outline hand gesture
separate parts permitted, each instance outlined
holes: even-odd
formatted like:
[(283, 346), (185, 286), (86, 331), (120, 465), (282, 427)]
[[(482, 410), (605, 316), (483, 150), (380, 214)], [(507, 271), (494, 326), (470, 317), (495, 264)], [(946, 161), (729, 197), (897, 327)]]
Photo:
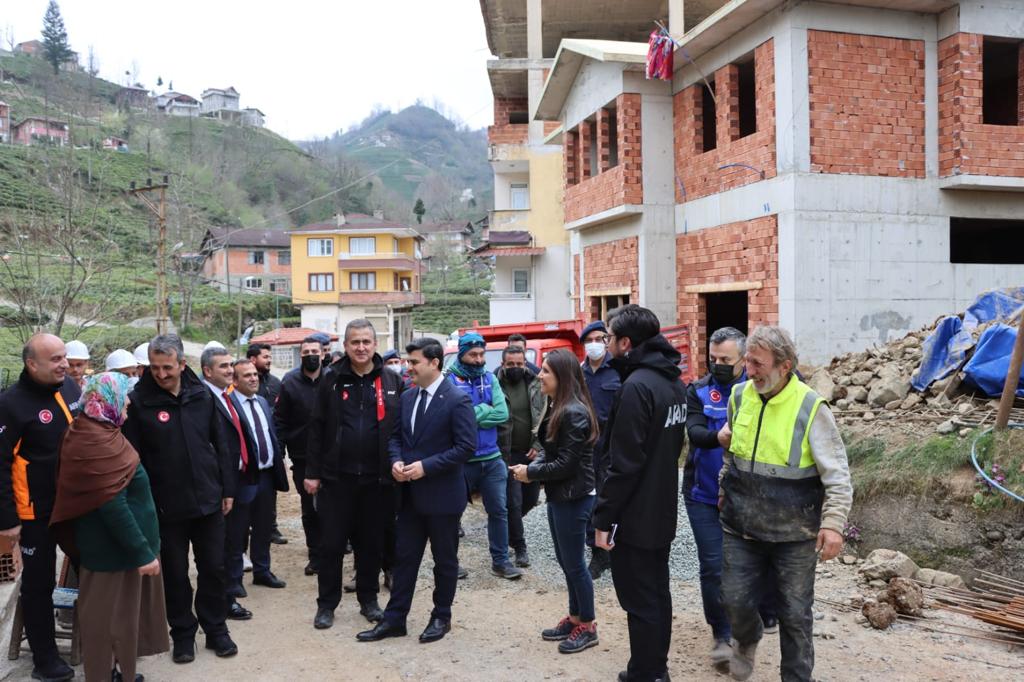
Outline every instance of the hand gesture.
[(404, 482), (408, 480), (408, 478), (405, 473), (405, 466), (403, 462), (399, 461), (393, 464), (392, 469), (392, 475), (395, 480), (399, 482)]
[(422, 478), (426, 475), (421, 461), (418, 461), (404, 467), (404, 473), (408, 480), (417, 480)]
[(155, 576), (160, 574), (160, 565), (158, 559), (154, 559), (150, 562), (137, 568), (138, 574), (145, 576)]
[(316, 495), (322, 485), (320, 479), (303, 479), (303, 486), (308, 495)]
[(820, 561), (827, 561), (837, 557), (843, 546), (844, 540), (841, 534), (834, 530), (822, 528), (818, 533), (816, 545), (816, 550), (819, 554)]
[(728, 423), (725, 423), (718, 432), (717, 436), (719, 443), (723, 448), (727, 449), (730, 447), (732, 434), (731, 429)]

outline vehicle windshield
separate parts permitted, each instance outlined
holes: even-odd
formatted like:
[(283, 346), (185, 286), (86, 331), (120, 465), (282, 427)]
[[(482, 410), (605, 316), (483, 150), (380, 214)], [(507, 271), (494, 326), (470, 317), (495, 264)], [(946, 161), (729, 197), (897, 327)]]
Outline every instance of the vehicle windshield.
[[(496, 372), (501, 365), (502, 357), (501, 359), (503, 349), (491, 349), (485, 351), (485, 364), (487, 369), (492, 372)], [(446, 369), (454, 363), (457, 355), (456, 351), (453, 350), (446, 353), (444, 357), (444, 368)], [(525, 353), (527, 361), (536, 364), (536, 350), (527, 348)]]

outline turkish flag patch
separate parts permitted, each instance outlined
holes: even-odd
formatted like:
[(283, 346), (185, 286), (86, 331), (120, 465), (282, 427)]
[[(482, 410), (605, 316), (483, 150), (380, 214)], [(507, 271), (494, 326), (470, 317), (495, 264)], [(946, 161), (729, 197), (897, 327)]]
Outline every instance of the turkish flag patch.
[(343, 390), (342, 393), (342, 399), (344, 400), (348, 400), (349, 398), (349, 394), (347, 390)]
[(162, 423), (167, 423), (170, 419), (170, 414), (166, 411), (160, 411), (157, 415), (157, 419)]
[(721, 393), (717, 390), (714, 389), (710, 391), (709, 396), (712, 401), (717, 403), (717, 402), (721, 401), (722, 397)]
[(45, 409), (38, 412), (38, 417), (39, 421), (43, 424), (48, 424), (52, 422), (53, 416), (52, 411)]

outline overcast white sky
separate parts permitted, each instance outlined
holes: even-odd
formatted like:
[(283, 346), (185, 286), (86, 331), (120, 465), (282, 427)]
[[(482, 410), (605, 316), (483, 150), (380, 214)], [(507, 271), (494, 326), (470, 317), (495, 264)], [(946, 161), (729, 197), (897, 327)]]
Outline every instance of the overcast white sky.
[[(172, 0), (156, 3), (121, 0), (61, 0), (60, 5), (72, 48), (79, 52), (84, 64), (90, 44), (95, 48), (102, 77), (122, 84), (135, 61), (142, 84), (155, 90), (158, 75), (176, 90), (198, 97), (204, 88), (233, 86), (241, 93), (241, 107), (257, 107), (266, 114), (268, 127), (294, 140), (327, 135), (361, 121), (377, 103), (396, 110), (422, 98), (427, 105), (437, 100), (474, 128), (491, 124), (493, 106), (484, 63), (489, 57), (478, 0), (285, 0)], [(48, 0), (1, 0), (0, 28), (12, 25), (17, 42), (39, 38)]]

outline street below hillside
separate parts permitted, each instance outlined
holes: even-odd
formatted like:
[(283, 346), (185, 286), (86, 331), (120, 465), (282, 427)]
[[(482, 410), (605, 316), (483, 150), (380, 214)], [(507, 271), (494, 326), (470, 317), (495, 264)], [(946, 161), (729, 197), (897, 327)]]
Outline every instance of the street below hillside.
[[(245, 585), (250, 596), (241, 602), (255, 614), (251, 621), (229, 623), (240, 652), (236, 658), (220, 659), (204, 649), (200, 633), (195, 663), (175, 666), (169, 654), (140, 660), (139, 669), (149, 682), (192, 680), (510, 680), (614, 680), (629, 656), (625, 616), (616, 601), (611, 580), (607, 574), (596, 583), (600, 645), (576, 655), (560, 655), (555, 644), (540, 640), (539, 630), (555, 624), (565, 613), (565, 587), (551, 551), (543, 504), (528, 515), (526, 524), (534, 563), (522, 580), (513, 583), (490, 575), (486, 544), (486, 519), (478, 503), (467, 510), (460, 559), (471, 575), (458, 585), (451, 633), (439, 642), (423, 646), (416, 641), (430, 610), (430, 559), (426, 557), (405, 638), (370, 644), (356, 643), (355, 634), (369, 626), (359, 614), (354, 594), (344, 595), (333, 629), (318, 632), (312, 628), (317, 579), (301, 574), (306, 560), (298, 514), (297, 497), (293, 491), (279, 499), (279, 523), (290, 543), (273, 547), (273, 570), (289, 584), (283, 591)], [(927, 630), (901, 621), (885, 632), (868, 629), (858, 622), (858, 613), (819, 602), (815, 607), (816, 679), (826, 681), (1011, 679), (1020, 668), (1020, 654), (1001, 644)], [(727, 680), (706, 662), (711, 636), (705, 623), (696, 579), (672, 578), (675, 625), (669, 667), (674, 680)], [(838, 603), (863, 590), (856, 585), (856, 567), (834, 562), (822, 568), (817, 581), (817, 597)], [(778, 635), (767, 635), (761, 647), (753, 680), (778, 680)], [(31, 671), (30, 655), (24, 654), (2, 675), (4, 680), (27, 680)], [(977, 627), (978, 623), (944, 614), (936, 629), (947, 629), (952, 621)], [(686, 544), (690, 529), (680, 526), (677, 554), (693, 551)], [(936, 611), (925, 611), (928, 617), (940, 618)], [(345, 561), (347, 579), (351, 558)]]

